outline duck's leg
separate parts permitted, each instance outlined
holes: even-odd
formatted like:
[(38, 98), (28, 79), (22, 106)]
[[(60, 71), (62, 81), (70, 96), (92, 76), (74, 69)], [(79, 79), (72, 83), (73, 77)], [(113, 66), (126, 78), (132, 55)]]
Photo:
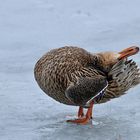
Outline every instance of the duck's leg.
[(79, 109), (78, 114), (78, 118), (80, 118), (84, 116), (83, 107), (80, 106)]
[(85, 116), (85, 117), (73, 120), (67, 120), (67, 122), (70, 122), (80, 124), (87, 124), (90, 120), (92, 117), (92, 110), (94, 102), (93, 101), (90, 103), (90, 107), (89, 107)]
[(92, 103), (92, 108), (90, 114), (92, 120), (93, 117), (93, 107), (94, 103)]

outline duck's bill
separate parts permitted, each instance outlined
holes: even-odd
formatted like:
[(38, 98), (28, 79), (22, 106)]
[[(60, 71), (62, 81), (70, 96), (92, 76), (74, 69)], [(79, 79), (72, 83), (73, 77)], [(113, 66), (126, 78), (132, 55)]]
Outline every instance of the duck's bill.
[(128, 57), (136, 54), (139, 52), (139, 47), (133, 46), (134, 47), (129, 47), (129, 48), (122, 50), (124, 51), (119, 52), (120, 55), (118, 59), (120, 60)]

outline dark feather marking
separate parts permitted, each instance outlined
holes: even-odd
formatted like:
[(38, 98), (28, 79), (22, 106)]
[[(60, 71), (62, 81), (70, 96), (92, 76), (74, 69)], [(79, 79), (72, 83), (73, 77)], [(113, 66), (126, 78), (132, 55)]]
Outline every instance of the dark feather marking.
[(105, 78), (104, 77), (100, 77), (98, 76), (94, 78), (89, 78), (85, 77), (79, 78), (77, 83), (75, 85), (71, 85), (70, 88), (69, 86), (65, 93), (67, 97), (68, 98), (77, 105), (81, 105), (85, 106), (88, 101), (93, 98), (97, 96), (99, 92), (100, 92), (107, 86), (107, 82)]

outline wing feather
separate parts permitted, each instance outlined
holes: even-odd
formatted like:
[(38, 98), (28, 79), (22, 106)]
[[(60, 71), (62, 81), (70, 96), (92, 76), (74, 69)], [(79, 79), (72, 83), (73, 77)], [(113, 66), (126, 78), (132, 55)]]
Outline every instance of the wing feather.
[(105, 77), (100, 76), (96, 76), (93, 78), (83, 77), (79, 78), (76, 84), (73, 84), (68, 87), (65, 93), (66, 97), (74, 103), (74, 104), (82, 106), (85, 106), (90, 103), (90, 101), (97, 97), (99, 95), (104, 91), (108, 84), (106, 79), (105, 78)]
[(140, 85), (140, 70), (135, 62), (131, 60), (122, 60), (120, 61), (112, 67), (111, 71), (109, 72), (108, 76), (112, 78), (111, 79), (109, 82), (108, 80), (109, 84), (104, 95), (101, 100), (95, 100), (96, 103), (103, 103), (109, 101), (111, 99), (116, 98), (120, 96), (125, 94), (127, 90), (128, 90), (134, 86), (138, 85), (139, 83)]

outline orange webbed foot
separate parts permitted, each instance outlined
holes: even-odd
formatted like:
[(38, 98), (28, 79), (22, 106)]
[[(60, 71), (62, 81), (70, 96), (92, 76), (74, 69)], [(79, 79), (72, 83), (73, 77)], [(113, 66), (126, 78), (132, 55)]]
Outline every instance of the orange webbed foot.
[(91, 102), (90, 104), (90, 108), (89, 106), (87, 113), (86, 112), (86, 116), (84, 116), (83, 109), (82, 107), (79, 107), (78, 116), (80, 118), (73, 120), (67, 120), (67, 122), (69, 122), (79, 124), (87, 124), (92, 118), (92, 114), (93, 102)]
[(90, 118), (86, 117), (82, 117), (84, 118), (81, 118), (73, 120), (67, 120), (67, 122), (69, 122), (79, 124), (87, 124), (90, 120)]

